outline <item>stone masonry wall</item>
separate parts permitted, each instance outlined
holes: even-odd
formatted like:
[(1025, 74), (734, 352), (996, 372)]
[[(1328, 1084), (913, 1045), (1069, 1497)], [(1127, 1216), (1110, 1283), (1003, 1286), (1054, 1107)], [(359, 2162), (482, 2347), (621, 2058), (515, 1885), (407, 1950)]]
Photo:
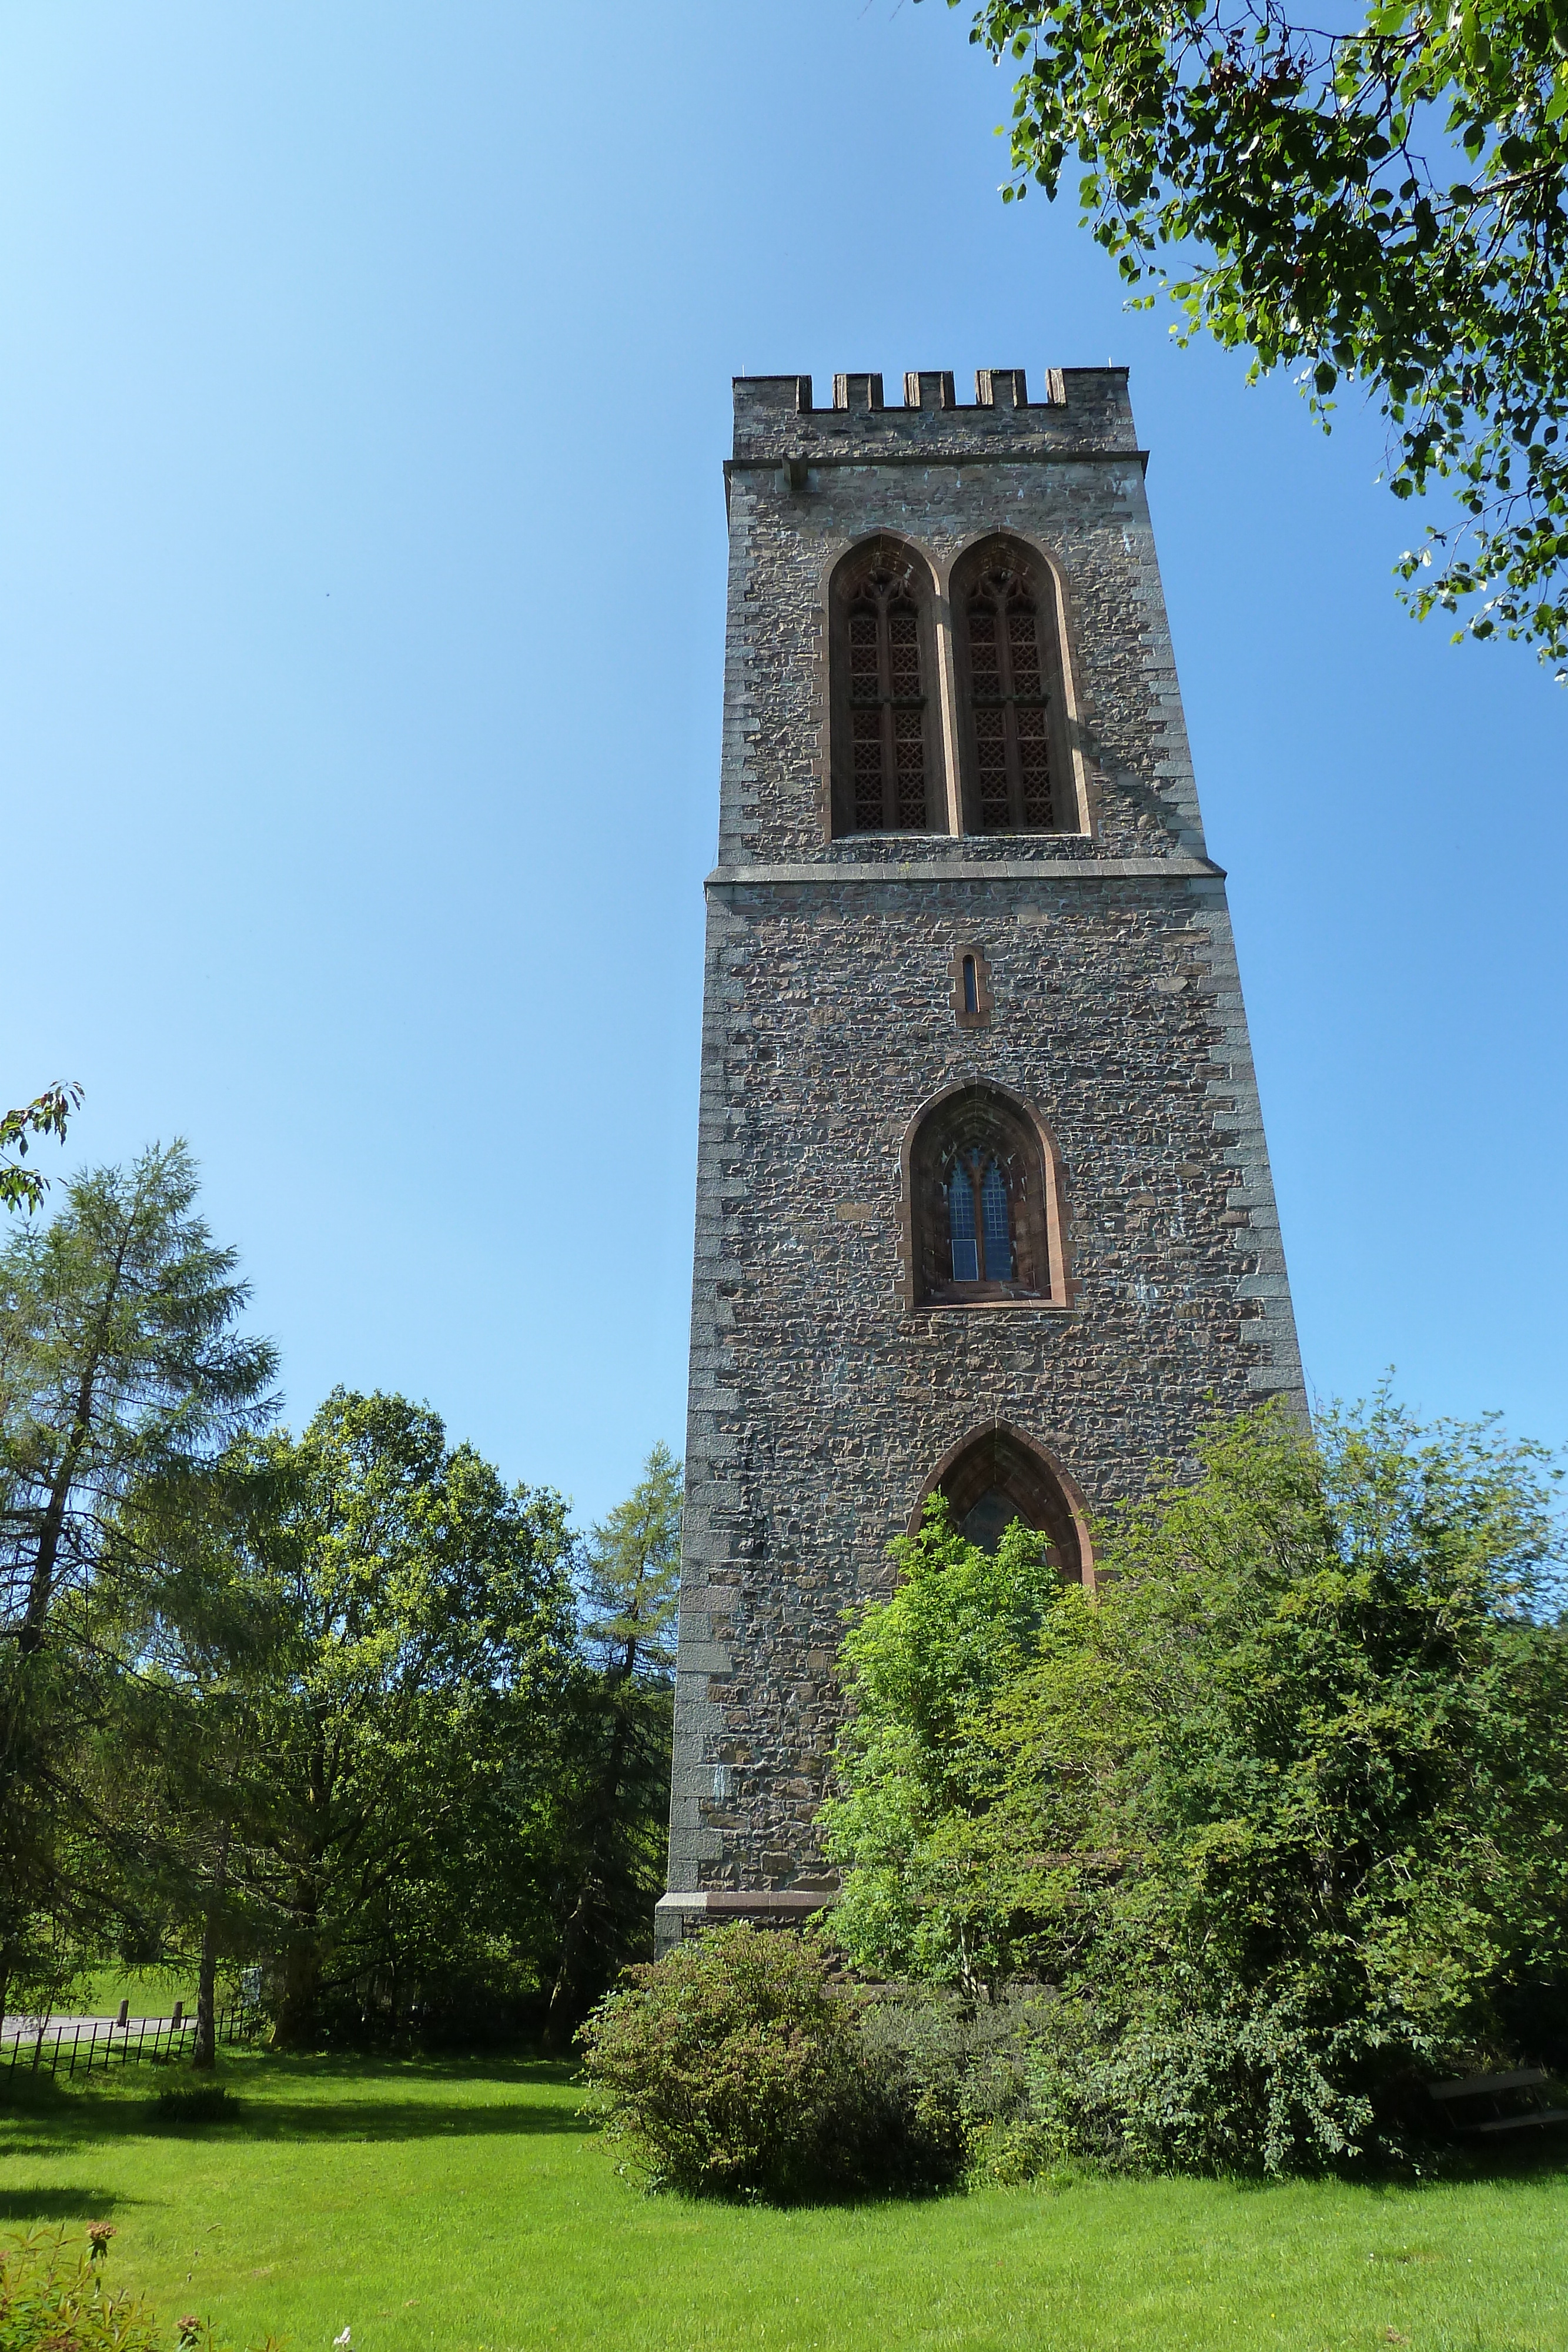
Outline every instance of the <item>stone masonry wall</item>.
[[(846, 1606), (888, 1585), (887, 1541), (904, 1529), (940, 1457), (972, 1431), (1000, 1417), (1049, 1448), (1095, 1507), (1141, 1490), (1155, 1458), (1186, 1458), (1198, 1421), (1276, 1389), (1300, 1399), (1300, 1364), (1223, 887), (1206, 855), (1124, 373), (1109, 369), (1053, 376), (1050, 402), (1022, 406), (1019, 372), (992, 371), (989, 404), (958, 409), (939, 373), (918, 378), (919, 408), (877, 409), (874, 378), (840, 379), (842, 409), (812, 411), (799, 378), (737, 381), (736, 457), (729, 470), (731, 569), (719, 866), (710, 878), (671, 1888), (760, 1895), (821, 1884), (811, 1822), (837, 1719), (831, 1668)], [(931, 558), (940, 588), (964, 546), (1008, 527), (1052, 560), (1062, 585), (1088, 830), (1057, 835), (826, 836), (826, 582), (840, 554), (873, 530), (898, 531)], [(993, 1081), (1032, 1103), (1057, 1140), (1067, 1202), (1072, 1304), (910, 1310), (901, 1291), (900, 1148), (920, 1107), (948, 1086)], [(988, 1026), (961, 1028), (951, 1006), (951, 957), (972, 943), (988, 958), (994, 1008)]]

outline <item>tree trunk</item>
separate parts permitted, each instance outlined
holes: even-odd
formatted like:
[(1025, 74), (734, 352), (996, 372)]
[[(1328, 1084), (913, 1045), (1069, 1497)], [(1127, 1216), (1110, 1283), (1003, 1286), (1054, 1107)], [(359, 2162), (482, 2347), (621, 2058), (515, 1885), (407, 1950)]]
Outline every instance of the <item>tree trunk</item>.
[(563, 1933), (561, 1954), (552, 1990), (543, 2034), (543, 2046), (547, 2052), (563, 2051), (568, 2047), (576, 2023), (582, 1971), (580, 1964), (591, 1939), (593, 1905), (601, 1890), (598, 1876), (591, 1873), (585, 1879)]
[[(602, 1874), (590, 1866), (563, 1933), (561, 1952), (544, 2028), (543, 2043), (547, 2050), (565, 2050), (585, 2005), (583, 1996), (584, 1963), (591, 1950), (595, 1906), (604, 1892)], [(608, 1695), (615, 1714), (604, 1770), (593, 1802), (586, 1815), (584, 1846), (589, 1854), (605, 1855), (620, 1811), (630, 1727), (619, 1697), (630, 1676), (618, 1671), (609, 1682)]]
[(319, 1880), (302, 1875), (296, 1879), (290, 1934), (283, 1955), (282, 1987), (273, 2040), (278, 2047), (298, 2046), (314, 2036), (319, 2024), (321, 1959), (319, 1929), (320, 1891)]
[(54, 1576), (69, 1496), (91, 1432), (91, 1413), (99, 1358), (96, 1349), (79, 1382), (73, 1429), (52, 1487), (49, 1501), (44, 1514), (29, 1585), (28, 1599), (17, 1642), (22, 1656), (31, 1655), (42, 1645), (54, 1587)]
[(195, 2030), (192, 2063), (196, 2070), (210, 2070), (215, 2066), (215, 1973), (218, 1913), (225, 1887), (231, 1824), (225, 1823), (204, 1917), (199, 1971)]

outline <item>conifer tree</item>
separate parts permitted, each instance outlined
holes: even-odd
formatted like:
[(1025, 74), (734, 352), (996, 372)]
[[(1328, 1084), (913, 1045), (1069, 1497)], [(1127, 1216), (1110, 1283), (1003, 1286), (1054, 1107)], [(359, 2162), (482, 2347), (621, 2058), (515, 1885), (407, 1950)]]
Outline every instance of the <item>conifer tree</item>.
[(45, 1228), (22, 1231), (0, 1256), (0, 2013), (16, 1990), (47, 1985), (66, 1938), (110, 1902), (101, 1854), (93, 1851), (85, 1753), (108, 1707), (117, 1662), (100, 1636), (105, 1602), (151, 1566), (135, 1497), (202, 1462), (267, 1416), (276, 1356), (270, 1343), (235, 1330), (249, 1288), (235, 1277), (235, 1252), (217, 1246), (194, 1208), (198, 1181), (187, 1147), (181, 1143), (147, 1150), (130, 1169), (99, 1169), (71, 1182), (62, 1212)]
[(662, 1443), (652, 1449), (636, 1488), (590, 1534), (581, 1586), (584, 1643), (599, 1669), (582, 1711), (578, 1755), (563, 1825), (563, 1915), (559, 1956), (547, 2021), (547, 2040), (559, 2046), (623, 1963), (651, 1943), (651, 1924), (663, 1856), (664, 1806), (668, 1785), (682, 1504), (682, 1466)]
[(678, 1589), (681, 1525), (682, 1466), (661, 1442), (652, 1448), (637, 1487), (591, 1532), (582, 1586), (585, 1603), (584, 1638), (608, 1676), (619, 1681), (670, 1675), (675, 1663), (673, 1636)]

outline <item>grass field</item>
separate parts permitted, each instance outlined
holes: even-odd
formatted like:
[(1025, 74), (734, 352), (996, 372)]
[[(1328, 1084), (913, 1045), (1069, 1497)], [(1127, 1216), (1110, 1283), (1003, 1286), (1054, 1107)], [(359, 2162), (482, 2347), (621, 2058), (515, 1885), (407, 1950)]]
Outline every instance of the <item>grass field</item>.
[(162, 2131), (151, 2121), (150, 2095), (177, 2075), (144, 2067), (0, 2112), (0, 2228), (108, 2217), (118, 2224), (110, 2276), (150, 2290), (166, 2319), (199, 2311), (239, 2347), (273, 2329), (298, 2352), (322, 2352), (349, 2326), (354, 2352), (517, 2352), (537, 2346), (857, 2351), (1187, 2352), (1187, 2347), (1375, 2347), (1406, 2341), (1419, 2352), (1561, 2352), (1568, 2344), (1568, 2168), (1407, 2189), (1302, 2183), (1256, 2189), (1207, 2182), (1082, 2182), (1051, 2192), (995, 2190), (925, 2204), (777, 2213), (643, 2198), (617, 2177), (609, 2150), (581, 2126), (567, 2070), (526, 2063), (370, 2062), (253, 2056), (225, 2062), (222, 2076), (245, 2101), (236, 2121)]

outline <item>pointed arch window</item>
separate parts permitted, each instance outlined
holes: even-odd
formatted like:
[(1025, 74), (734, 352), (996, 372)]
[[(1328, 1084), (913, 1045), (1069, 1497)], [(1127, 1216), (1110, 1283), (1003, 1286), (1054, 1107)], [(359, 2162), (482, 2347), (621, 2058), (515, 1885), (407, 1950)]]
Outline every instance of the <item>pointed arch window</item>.
[(909, 1532), (917, 1532), (930, 1495), (946, 1496), (953, 1522), (963, 1535), (987, 1551), (994, 1551), (1005, 1528), (1016, 1520), (1046, 1535), (1051, 1557), (1062, 1578), (1094, 1588), (1095, 1573), (1088, 1511), (1082, 1493), (1064, 1469), (1022, 1432), (995, 1421), (953, 1446), (939, 1463), (915, 1506)]
[(1072, 1304), (1065, 1254), (1064, 1213), (1054, 1146), (1029, 1107), (995, 1087), (968, 1085), (939, 1097), (918, 1116), (904, 1140), (906, 1303), (913, 1308), (1042, 1304), (1067, 1308)]
[(1012, 541), (999, 541), (974, 552), (954, 578), (954, 613), (958, 625), (965, 711), (967, 826), (981, 833), (1051, 830), (1075, 823), (1076, 793), (1071, 786), (1063, 732), (1055, 589), (1042, 564)]
[(894, 541), (880, 541), (851, 552), (835, 579), (832, 604), (834, 647), (834, 832), (925, 831), (931, 828), (934, 727), (930, 687), (934, 667), (929, 580), (915, 553)]

